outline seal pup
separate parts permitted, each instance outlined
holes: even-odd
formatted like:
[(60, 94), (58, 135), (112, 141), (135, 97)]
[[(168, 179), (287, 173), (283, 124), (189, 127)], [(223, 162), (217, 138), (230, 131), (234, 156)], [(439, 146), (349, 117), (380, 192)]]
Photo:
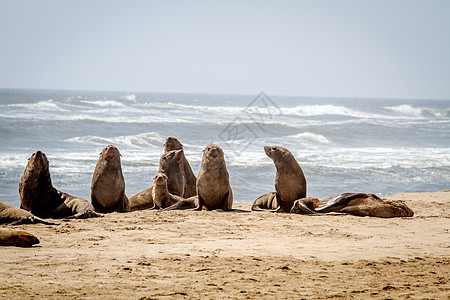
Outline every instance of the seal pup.
[(164, 145), (164, 152), (165, 154), (171, 151), (176, 150), (183, 150), (182, 157), (182, 161), (184, 172), (185, 179), (186, 183), (184, 193), (182, 196), (185, 198), (188, 198), (197, 195), (196, 188), (196, 183), (197, 179), (192, 170), (189, 163), (184, 154), (183, 146), (176, 137), (168, 137)]
[(280, 206), (278, 196), (276, 192), (271, 192), (261, 196), (258, 198), (253, 202), (251, 210), (254, 211), (275, 210)]
[(30, 247), (35, 244), (39, 244), (40, 243), (39, 239), (35, 236), (27, 232), (23, 231), (14, 231), (10, 230), (0, 229), (0, 246), (11, 246), (26, 247)]
[(175, 195), (183, 197), (185, 189), (186, 183), (184, 172), (184, 168), (182, 159), (183, 155), (183, 150), (174, 150), (166, 153), (161, 156), (159, 163), (159, 168), (158, 173), (162, 173), (166, 175), (168, 179), (168, 188), (169, 192)]
[(91, 202), (97, 212), (108, 213), (115, 211), (122, 212), (130, 211), (130, 204), (125, 192), (125, 183), (121, 167), (120, 151), (113, 145), (106, 146), (99, 155), (99, 159), (95, 168), (91, 184)]
[(346, 193), (325, 199), (321, 201), (317, 200), (316, 205), (312, 207), (307, 204), (309, 198), (300, 199), (295, 202), (291, 210), (292, 213), (313, 214), (323, 214), (331, 212), (335, 212), (349, 214), (359, 216), (368, 216), (385, 218), (398, 217), (411, 217), (415, 214), (406, 204), (401, 201), (383, 199), (373, 194), (353, 193)]
[(81, 218), (98, 217), (102, 215), (95, 212), (93, 207), (87, 200), (64, 193), (53, 187), (49, 170), (49, 163), (45, 153), (38, 151), (31, 155), (20, 181), (19, 188), (19, 192), (22, 208), (41, 218)]
[(32, 224), (41, 223), (47, 225), (60, 225), (58, 224), (45, 221), (37, 217), (31, 213), (23, 209), (18, 208), (8, 205), (4, 203), (0, 202), (0, 224), (11, 223), (12, 225), (27, 224)]
[(279, 146), (265, 146), (264, 148), (265, 152), (274, 162), (276, 169), (275, 187), (278, 197), (278, 205), (279, 205), (275, 211), (284, 212), (290, 212), (291, 209), (295, 200), (306, 197), (306, 192), (307, 188), (306, 179), (302, 170), (302, 169), (291, 152), (286, 148)]
[(161, 209), (166, 208), (180, 201), (185, 199), (181, 197), (176, 195), (171, 194), (168, 190), (168, 177), (163, 173), (157, 173), (154, 179), (154, 186), (153, 184), (152, 194), (154, 205), (151, 209), (156, 209), (160, 208)]
[(229, 181), (229, 175), (226, 166), (223, 150), (217, 145), (211, 144), (205, 148), (201, 166), (197, 180), (197, 186), (198, 202), (195, 210), (200, 210), (205, 206), (208, 210), (219, 209), (226, 211), (232, 210), (233, 196), (231, 187)]

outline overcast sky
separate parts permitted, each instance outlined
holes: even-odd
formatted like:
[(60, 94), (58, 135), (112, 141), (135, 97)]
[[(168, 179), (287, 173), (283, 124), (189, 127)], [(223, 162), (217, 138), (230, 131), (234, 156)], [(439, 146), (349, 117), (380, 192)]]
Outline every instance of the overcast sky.
[(0, 88), (29, 88), (201, 93), (256, 94), (262, 91), (272, 95), (419, 98), (450, 99), (450, 1), (379, 0), (331, 1), (142, 1), (81, 0), (73, 1), (49, 0), (0, 0)]

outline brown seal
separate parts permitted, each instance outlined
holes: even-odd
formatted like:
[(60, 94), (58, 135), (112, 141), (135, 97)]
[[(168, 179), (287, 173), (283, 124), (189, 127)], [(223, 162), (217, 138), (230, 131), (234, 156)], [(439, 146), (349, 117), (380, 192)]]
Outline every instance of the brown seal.
[(107, 213), (115, 211), (123, 212), (130, 211), (130, 204), (125, 192), (125, 181), (122, 173), (120, 155), (119, 151), (114, 145), (109, 145), (102, 150), (99, 159), (95, 168), (91, 184), (91, 201), (96, 211)]
[(40, 243), (39, 239), (35, 236), (27, 232), (23, 231), (14, 231), (10, 230), (0, 229), (0, 246), (13, 246), (26, 247), (30, 247), (35, 244), (39, 244)]
[(45, 221), (37, 217), (31, 213), (23, 209), (18, 208), (8, 205), (4, 203), (0, 202), (0, 224), (9, 223), (13, 225), (26, 224), (31, 224), (40, 223), (48, 225), (58, 225), (58, 224)]
[(382, 199), (373, 194), (353, 193), (346, 193), (325, 199), (321, 201), (317, 200), (316, 204), (312, 207), (307, 205), (310, 198), (300, 199), (295, 202), (291, 210), (292, 213), (311, 214), (322, 214), (331, 212), (335, 212), (355, 215), (358, 216), (368, 216), (385, 218), (398, 217), (411, 217), (415, 214), (406, 204), (401, 201)]
[(306, 192), (307, 188), (305, 176), (304, 175), (302, 169), (291, 152), (286, 148), (279, 146), (265, 146), (264, 149), (266, 154), (273, 160), (277, 170), (275, 181), (275, 187), (278, 197), (278, 207), (275, 211), (285, 212), (289, 212), (292, 207), (295, 200), (306, 197)]
[(37, 151), (30, 156), (19, 185), (19, 192), (21, 203), (21, 207), (39, 217), (46, 218), (85, 218), (102, 216), (94, 211), (94, 208), (87, 200), (64, 193), (53, 187), (49, 170), (49, 163), (45, 154), (41, 151)]
[(176, 137), (168, 137), (164, 145), (164, 152), (165, 154), (171, 151), (176, 150), (183, 150), (182, 157), (182, 162), (183, 166), (186, 185), (185, 186), (184, 194), (179, 196), (187, 198), (197, 195), (196, 188), (196, 183), (197, 179), (192, 170), (189, 163), (184, 154), (183, 146)]
[(131, 211), (142, 210), (151, 208), (154, 206), (152, 192), (153, 194), (153, 186), (150, 187), (141, 192), (129, 198), (130, 208)]
[(180, 201), (185, 199), (181, 197), (176, 195), (171, 194), (168, 190), (168, 177), (163, 173), (157, 173), (154, 179), (154, 183), (152, 191), (152, 196), (154, 204), (153, 209), (162, 208), (160, 209), (166, 208)]
[(252, 211), (272, 210), (276, 210), (280, 205), (279, 206), (279, 201), (278, 196), (276, 192), (271, 192), (261, 196), (254, 201), (252, 205)]
[(166, 175), (168, 179), (168, 188), (169, 192), (175, 195), (183, 197), (185, 189), (186, 183), (184, 172), (184, 168), (182, 159), (183, 155), (183, 150), (174, 150), (166, 153), (161, 156), (159, 163), (159, 168), (158, 173), (162, 173)]
[(223, 150), (217, 145), (211, 144), (205, 148), (202, 161), (202, 164), (198, 175), (197, 184), (198, 202), (195, 210), (201, 210), (203, 206), (209, 210), (218, 209), (222, 209), (226, 211), (232, 210), (233, 196), (231, 187), (229, 181), (229, 176), (225, 162)]

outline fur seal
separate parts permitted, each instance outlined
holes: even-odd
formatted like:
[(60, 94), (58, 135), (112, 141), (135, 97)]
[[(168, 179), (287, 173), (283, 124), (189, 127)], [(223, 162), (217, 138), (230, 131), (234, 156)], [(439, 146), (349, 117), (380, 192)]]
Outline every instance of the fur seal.
[(91, 201), (96, 211), (107, 213), (115, 211), (122, 212), (130, 211), (130, 204), (125, 192), (125, 183), (121, 167), (120, 152), (115, 146), (111, 145), (105, 147), (100, 154), (99, 159), (95, 168), (91, 184)]
[(197, 195), (196, 187), (196, 183), (197, 179), (192, 170), (189, 163), (184, 154), (183, 146), (176, 137), (168, 137), (164, 145), (164, 152), (165, 154), (171, 151), (176, 150), (183, 150), (182, 157), (182, 162), (184, 171), (185, 181), (186, 183), (184, 192), (183, 197), (188, 198)]
[(33, 224), (40, 223), (48, 225), (58, 225), (57, 223), (53, 223), (45, 221), (37, 217), (31, 213), (23, 209), (18, 208), (8, 205), (4, 203), (0, 202), (0, 224), (9, 223), (13, 225), (26, 224)]
[(27, 232), (23, 231), (14, 231), (2, 229), (0, 229), (0, 246), (13, 246), (26, 247), (30, 247), (35, 244), (39, 244), (40, 243), (39, 239), (35, 236)]
[(166, 208), (180, 201), (185, 199), (181, 197), (176, 195), (171, 194), (168, 190), (168, 177), (163, 173), (157, 173), (154, 179), (154, 183), (152, 191), (152, 195), (154, 204), (153, 209), (161, 208), (160, 209)]
[(313, 214), (322, 214), (332, 212), (336, 212), (360, 216), (368, 216), (385, 218), (398, 217), (411, 217), (415, 214), (406, 204), (401, 201), (382, 199), (373, 194), (353, 193), (345, 193), (322, 200), (315, 199), (315, 202), (313, 206), (307, 204), (311, 198), (300, 199), (295, 202), (291, 210), (292, 213)]
[(208, 210), (219, 209), (226, 211), (232, 210), (233, 196), (231, 187), (229, 181), (229, 175), (226, 166), (223, 150), (217, 145), (211, 144), (205, 148), (201, 166), (197, 180), (197, 186), (198, 202), (195, 210), (201, 210), (205, 206)]
[(141, 192), (129, 198), (130, 208), (131, 211), (142, 210), (151, 208), (154, 206), (152, 192), (153, 194), (153, 186), (150, 187)]
[(278, 208), (274, 211), (285, 212), (290, 212), (291, 209), (295, 200), (306, 197), (307, 186), (305, 177), (302, 169), (291, 152), (286, 148), (279, 146), (265, 146), (264, 148), (265, 152), (273, 161), (277, 169), (275, 181), (275, 187), (278, 197)]
[(41, 151), (37, 151), (30, 156), (19, 185), (19, 192), (22, 208), (41, 218), (80, 218), (99, 217), (100, 215), (94, 211), (94, 208), (87, 200), (64, 193), (53, 187), (49, 170), (49, 163), (45, 154)]
[(276, 210), (280, 205), (279, 206), (279, 201), (278, 196), (276, 192), (271, 192), (261, 196), (254, 201), (252, 205), (252, 211), (274, 210)]
[(161, 156), (159, 163), (159, 169), (158, 173), (162, 173), (166, 175), (168, 179), (168, 188), (169, 192), (175, 195), (183, 197), (185, 189), (186, 183), (184, 172), (184, 168), (182, 159), (183, 155), (183, 150), (174, 150), (166, 153)]

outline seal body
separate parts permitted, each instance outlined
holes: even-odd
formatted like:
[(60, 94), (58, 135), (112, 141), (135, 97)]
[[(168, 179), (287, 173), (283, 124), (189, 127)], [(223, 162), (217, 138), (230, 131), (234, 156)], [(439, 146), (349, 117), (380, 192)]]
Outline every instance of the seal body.
[(159, 169), (158, 173), (162, 173), (166, 175), (168, 180), (167, 183), (169, 192), (175, 195), (183, 197), (186, 185), (186, 181), (184, 173), (184, 169), (182, 157), (184, 157), (183, 150), (174, 150), (166, 153), (161, 156), (159, 163)]
[(205, 148), (203, 156), (201, 168), (198, 175), (197, 182), (197, 187), (198, 201), (196, 210), (201, 210), (203, 206), (210, 210), (215, 209), (232, 210), (233, 197), (232, 190), (229, 181), (229, 175), (226, 166), (223, 150), (217, 145), (211, 144)]
[(291, 152), (286, 148), (279, 146), (265, 146), (264, 149), (266, 154), (273, 160), (276, 167), (275, 189), (277, 193), (279, 201), (280, 201), (278, 210), (281, 212), (289, 212), (295, 200), (306, 197), (306, 188), (307, 190), (306, 179), (302, 170), (302, 169)]
[(33, 214), (42, 218), (79, 218), (98, 217), (100, 215), (94, 211), (94, 208), (87, 200), (64, 193), (53, 187), (49, 170), (49, 163), (45, 153), (38, 151), (31, 155), (29, 159), (19, 185), (19, 192), (21, 203), (21, 208), (31, 212)]
[(106, 146), (101, 153), (99, 159), (95, 168), (91, 184), (91, 201), (96, 211), (106, 213), (116, 211), (123, 212), (130, 211), (130, 206), (129, 201), (125, 193), (125, 185), (124, 178), (122, 173), (120, 155), (119, 151), (114, 145)]
[(254, 201), (252, 205), (252, 211), (269, 210), (275, 210), (280, 206), (278, 196), (276, 192), (271, 192), (261, 196)]
[(366, 216), (386, 218), (397, 217), (411, 217), (415, 214), (406, 204), (401, 201), (382, 199), (373, 194), (353, 193), (345, 193), (333, 197), (327, 198), (321, 201), (317, 199), (317, 204), (313, 207), (304, 208), (309, 205), (307, 200), (311, 198), (300, 199), (295, 202), (291, 210), (292, 213), (311, 214), (322, 214), (331, 212), (335, 212), (355, 215), (358, 216)]
[(154, 206), (153, 197), (153, 186), (150, 187), (141, 192), (129, 198), (130, 208), (131, 211), (142, 210), (146, 209), (151, 208)]
[(56, 225), (58, 224), (45, 221), (37, 217), (31, 213), (23, 209), (18, 208), (8, 205), (4, 203), (0, 202), (0, 224), (10, 223), (14, 225), (25, 224), (31, 224), (40, 223), (48, 225)]
[(166, 208), (180, 201), (185, 199), (176, 195), (172, 195), (168, 190), (168, 177), (162, 173), (158, 173), (154, 178), (154, 183), (152, 191), (154, 206), (153, 208)]
[(185, 188), (184, 192), (182, 196), (188, 198), (197, 195), (196, 188), (196, 183), (197, 179), (193, 172), (191, 167), (189, 163), (184, 154), (183, 146), (176, 137), (168, 137), (164, 145), (164, 152), (165, 154), (171, 151), (176, 150), (183, 150), (182, 157), (182, 161), (184, 173), (185, 181)]
[(26, 247), (30, 247), (35, 244), (39, 244), (40, 243), (39, 239), (35, 236), (27, 232), (23, 231), (14, 231), (2, 229), (0, 229), (0, 246), (13, 246)]

